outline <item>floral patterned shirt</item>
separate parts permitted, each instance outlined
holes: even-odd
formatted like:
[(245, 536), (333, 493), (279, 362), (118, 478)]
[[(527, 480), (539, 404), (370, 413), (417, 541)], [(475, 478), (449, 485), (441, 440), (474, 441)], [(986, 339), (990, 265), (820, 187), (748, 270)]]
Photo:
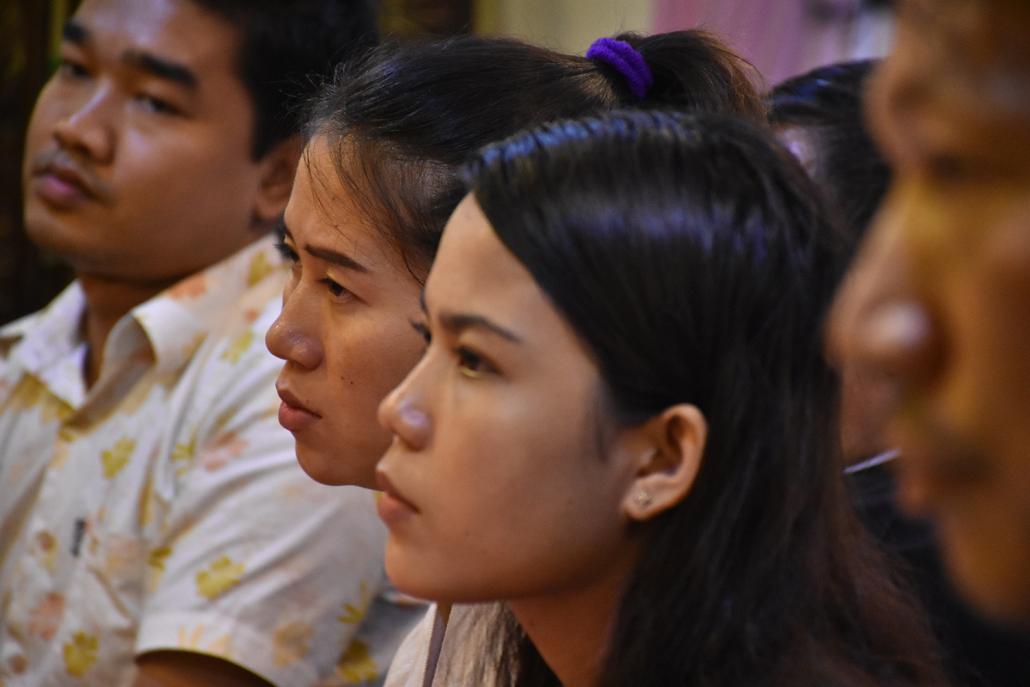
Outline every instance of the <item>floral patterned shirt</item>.
[(274, 380), (281, 366), (263, 347), (264, 334), (278, 312), (284, 273), (270, 238), (260, 240), (221, 263), (192, 276), (132, 310), (111, 330), (99, 379), (87, 390), (82, 375), (86, 346), (79, 332), (85, 298), (75, 282), (43, 311), (0, 329), (0, 687), (84, 685), (130, 686), (135, 678), (134, 656), (153, 650), (189, 650), (226, 658), (281, 686), (378, 684), (400, 640), (424, 610), (391, 595), (381, 566), (386, 533), (376, 517), (372, 493), (356, 488), (320, 486), (305, 475), (296, 462), (292, 436), (278, 425)]

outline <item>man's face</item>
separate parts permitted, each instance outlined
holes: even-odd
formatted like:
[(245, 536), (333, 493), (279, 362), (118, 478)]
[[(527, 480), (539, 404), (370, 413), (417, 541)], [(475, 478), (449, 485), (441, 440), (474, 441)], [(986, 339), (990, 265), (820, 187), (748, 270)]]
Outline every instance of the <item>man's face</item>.
[(26, 226), (32, 240), (65, 258), (80, 275), (155, 285), (169, 283), (220, 260), (255, 238), (253, 223), (261, 214), (262, 164), (252, 160), (250, 146), (254, 118), (250, 98), (236, 72), (237, 34), (232, 26), (186, 0), (85, 0), (66, 28), (61, 48), (61, 66), (40, 93), (28, 130), (23, 172)]
[(888, 373), (895, 381), (892, 432), (903, 453), (899, 477), (902, 502), (911, 510), (934, 519), (952, 576), (967, 595), (986, 610), (1002, 617), (1030, 619), (1030, 153), (1030, 69), (1025, 68), (1014, 84), (1011, 70), (984, 70), (960, 73), (946, 46), (910, 7), (900, 22), (895, 53), (885, 62), (870, 95), (870, 117), (874, 132), (895, 169), (895, 180), (864, 250), (835, 307), (830, 334), (833, 353), (873, 373)]

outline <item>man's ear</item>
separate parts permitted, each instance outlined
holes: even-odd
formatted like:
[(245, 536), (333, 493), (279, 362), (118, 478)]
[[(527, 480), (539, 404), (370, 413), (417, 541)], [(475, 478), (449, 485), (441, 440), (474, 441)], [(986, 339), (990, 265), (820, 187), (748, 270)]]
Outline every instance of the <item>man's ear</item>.
[(254, 210), (254, 221), (256, 225), (264, 226), (276, 220), (282, 215), (290, 195), (296, 170), (303, 148), (303, 141), (298, 134), (276, 144), (259, 162), (259, 185)]
[(647, 448), (638, 455), (635, 477), (630, 483), (622, 504), (623, 512), (629, 519), (642, 522), (648, 520), (680, 503), (690, 491), (700, 467), (707, 436), (707, 421), (696, 405), (680, 404), (667, 409), (647, 423), (642, 429), (645, 435)]

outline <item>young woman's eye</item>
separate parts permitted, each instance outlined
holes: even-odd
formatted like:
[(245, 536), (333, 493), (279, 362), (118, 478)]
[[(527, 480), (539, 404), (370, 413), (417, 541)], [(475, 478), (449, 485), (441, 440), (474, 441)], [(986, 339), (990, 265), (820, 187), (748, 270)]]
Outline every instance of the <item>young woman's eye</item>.
[(350, 293), (347, 289), (334, 281), (330, 278), (326, 277), (318, 281), (325, 285), (330, 294), (337, 298), (347, 295)]
[(288, 262), (295, 263), (299, 261), (299, 256), (285, 241), (283, 236), (280, 236), (276, 242), (276, 248), (284, 260)]
[(424, 340), (427, 346), (431, 343), (432, 339), (431, 332), (426, 324), (422, 322), (411, 320), (410, 323), (412, 327)]
[(461, 374), (467, 377), (474, 379), (479, 378), (487, 374), (494, 372), (495, 368), (480, 355), (474, 351), (465, 347), (459, 347), (456, 351), (458, 362), (458, 368)]

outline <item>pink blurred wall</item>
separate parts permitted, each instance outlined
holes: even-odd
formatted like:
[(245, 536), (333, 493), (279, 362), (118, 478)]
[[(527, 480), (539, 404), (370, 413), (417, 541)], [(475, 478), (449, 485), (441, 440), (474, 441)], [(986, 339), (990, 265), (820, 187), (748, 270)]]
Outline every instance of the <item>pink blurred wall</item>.
[[(655, 32), (697, 27), (707, 28), (720, 35), (757, 67), (765, 77), (767, 85), (771, 86), (788, 77), (821, 65), (842, 60), (881, 56), (888, 50), (892, 31), (889, 15), (886, 11), (869, 12), (862, 9), (860, 0), (655, 0), (654, 13)], [(818, 6), (823, 12), (812, 13), (812, 6)]]

